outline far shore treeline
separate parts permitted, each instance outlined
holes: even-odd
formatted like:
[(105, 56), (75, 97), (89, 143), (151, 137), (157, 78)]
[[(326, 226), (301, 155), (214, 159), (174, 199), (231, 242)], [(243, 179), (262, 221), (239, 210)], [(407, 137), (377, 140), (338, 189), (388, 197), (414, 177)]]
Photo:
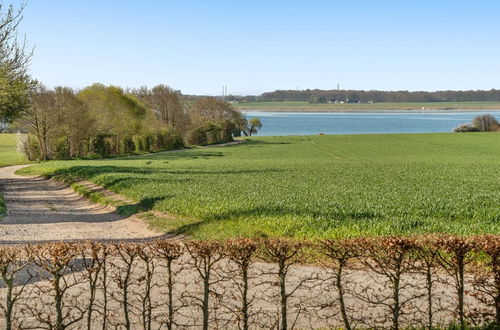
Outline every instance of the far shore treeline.
[(165, 85), (159, 85), (150, 89), (145, 87), (137, 89), (124, 90), (118, 87), (95, 84), (77, 91), (66, 87), (47, 88), (39, 85), (30, 95), (31, 105), (9, 129), (28, 133), (21, 142), (21, 148), (30, 160), (65, 159), (83, 157), (100, 157), (176, 149), (187, 145), (204, 145), (232, 141), (233, 137), (255, 133), (259, 127), (246, 120), (242, 114), (225, 101), (209, 97), (202, 98), (192, 101), (185, 98), (178, 92)]
[(271, 92), (267, 92), (257, 96), (253, 95), (241, 96), (228, 95), (226, 99), (230, 101), (249, 102), (297, 102), (326, 103), (341, 102), (346, 103), (411, 102), (472, 102), (495, 101), (500, 101), (500, 90), (496, 89), (487, 90), (443, 91), (408, 91), (404, 90), (396, 91), (366, 90), (337, 90), (305, 89), (307, 90), (278, 90)]

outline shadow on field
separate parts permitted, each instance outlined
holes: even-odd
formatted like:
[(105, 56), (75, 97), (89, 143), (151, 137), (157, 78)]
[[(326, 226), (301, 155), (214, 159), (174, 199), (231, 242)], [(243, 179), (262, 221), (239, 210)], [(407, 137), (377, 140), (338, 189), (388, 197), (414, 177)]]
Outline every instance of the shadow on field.
[[(185, 148), (186, 149), (160, 151), (149, 153), (141, 154), (119, 155), (113, 155), (98, 157), (86, 157), (76, 158), (76, 160), (108, 161), (117, 160), (149, 160), (153, 158), (162, 158), (174, 160), (177, 159), (199, 159), (197, 158), (207, 159), (213, 157), (221, 157), (225, 155), (221, 152), (219, 152), (208, 150), (200, 150)], [(228, 148), (232, 146), (228, 146), (224, 148)]]
[(117, 213), (123, 215), (130, 215), (151, 210), (157, 203), (170, 198), (174, 195), (165, 196), (153, 198), (147, 198), (143, 199), (139, 202), (134, 204), (129, 204), (117, 206), (116, 209)]
[(273, 145), (288, 145), (293, 143), (287, 142), (274, 142), (258, 140), (246, 140), (248, 141), (244, 144), (250, 146), (256, 146)]
[(189, 150), (171, 151), (161, 152), (150, 154), (116, 158), (116, 160), (176, 160), (189, 159), (187, 160), (198, 159), (208, 159), (218, 157), (223, 157), (225, 153), (221, 152), (202, 150), (191, 150), (187, 149)]
[(300, 217), (317, 219), (325, 222), (325, 226), (329, 226), (336, 227), (339, 223), (352, 222), (359, 222), (370, 221), (383, 218), (383, 216), (372, 212), (334, 212), (327, 210), (322, 211), (316, 210), (300, 210), (289, 208), (277, 207), (259, 207), (246, 209), (232, 210), (204, 217), (198, 222), (186, 224), (171, 232), (177, 234), (190, 235), (194, 233), (204, 226), (214, 222), (223, 221), (229, 221), (239, 219), (255, 219), (256, 215), (260, 217), (273, 216), (279, 217), (289, 215)]
[[(49, 176), (54, 177), (59, 176), (65, 178), (79, 178), (90, 179), (103, 174), (117, 173), (121, 174), (156, 175), (220, 175), (243, 174), (251, 174), (274, 173), (282, 172), (282, 170), (276, 169), (266, 169), (260, 170), (252, 169), (230, 170), (197, 170), (191, 169), (187, 170), (173, 169), (158, 167), (142, 167), (120, 166), (111, 166), (113, 165), (99, 166), (88, 165), (86, 166), (74, 166), (56, 170)], [(127, 182), (132, 180), (141, 181), (154, 179), (157, 182), (179, 182), (188, 181), (192, 180), (187, 178), (163, 177), (158, 178), (134, 177), (117, 178), (115, 181), (106, 182), (104, 185), (105, 189), (122, 181)]]
[(214, 220), (227, 220), (242, 217), (251, 217), (257, 214), (261, 216), (275, 216), (292, 215), (302, 217), (325, 218), (330, 218), (334, 220), (369, 220), (382, 217), (382, 216), (372, 212), (345, 212), (328, 210), (328, 208), (320, 210), (318, 209), (298, 209), (276, 206), (274, 207), (260, 207), (245, 209), (235, 210), (219, 213), (210, 217), (205, 218), (205, 220), (213, 221)]

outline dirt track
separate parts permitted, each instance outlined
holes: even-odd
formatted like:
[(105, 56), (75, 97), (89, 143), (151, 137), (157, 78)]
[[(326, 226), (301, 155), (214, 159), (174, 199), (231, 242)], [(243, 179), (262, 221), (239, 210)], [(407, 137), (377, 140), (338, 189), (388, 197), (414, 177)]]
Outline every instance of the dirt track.
[(0, 220), (0, 244), (33, 241), (89, 239), (131, 239), (161, 236), (161, 233), (150, 230), (144, 220), (135, 216), (127, 217), (117, 214), (114, 208), (95, 204), (80, 196), (64, 184), (32, 176), (20, 176), (13, 173), (18, 170), (28, 165), (20, 165), (0, 168), (0, 189), (3, 193), (7, 209), (7, 215)]

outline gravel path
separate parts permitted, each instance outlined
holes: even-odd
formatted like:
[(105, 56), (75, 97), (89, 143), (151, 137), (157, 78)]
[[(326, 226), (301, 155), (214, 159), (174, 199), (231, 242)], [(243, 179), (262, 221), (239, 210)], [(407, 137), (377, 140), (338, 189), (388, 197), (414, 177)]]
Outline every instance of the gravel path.
[(30, 165), (20, 165), (0, 168), (0, 189), (3, 193), (7, 209), (7, 215), (0, 220), (0, 244), (54, 240), (66, 240), (89, 239), (105, 240), (110, 239), (138, 239), (162, 236), (162, 234), (149, 229), (145, 221), (135, 216), (125, 217), (116, 213), (113, 207), (98, 205), (80, 196), (65, 184), (33, 176), (21, 176), (14, 174), (17, 170)]

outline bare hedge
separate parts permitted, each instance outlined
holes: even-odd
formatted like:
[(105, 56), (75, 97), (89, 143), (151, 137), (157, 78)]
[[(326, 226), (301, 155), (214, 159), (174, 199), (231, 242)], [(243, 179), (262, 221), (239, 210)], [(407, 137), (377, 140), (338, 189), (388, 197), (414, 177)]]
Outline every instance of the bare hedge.
[(181, 242), (164, 240), (142, 243), (71, 243), (63, 242), (34, 245), (0, 246), (0, 261), (2, 326), (7, 329), (30, 328), (55, 329), (127, 329), (228, 328), (235, 329), (272, 328), (286, 329), (299, 328), (429, 328), (452, 325), (462, 329), (469, 326), (495, 327), (500, 324), (500, 235), (466, 237), (438, 236), (362, 238), (309, 242), (285, 239), (235, 239), (224, 241), (189, 241)]

